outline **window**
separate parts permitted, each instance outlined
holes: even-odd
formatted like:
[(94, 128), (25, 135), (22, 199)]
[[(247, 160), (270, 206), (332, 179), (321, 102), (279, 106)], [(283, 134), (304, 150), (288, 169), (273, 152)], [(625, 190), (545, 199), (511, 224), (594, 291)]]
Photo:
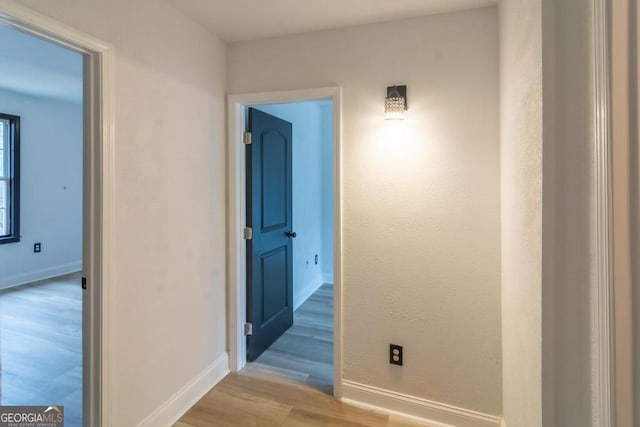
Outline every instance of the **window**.
[(19, 173), (20, 133), (19, 129), (20, 117), (0, 113), (0, 244), (5, 243), (16, 242), (20, 240), (19, 227), (19, 202), (20, 198), (19, 185)]

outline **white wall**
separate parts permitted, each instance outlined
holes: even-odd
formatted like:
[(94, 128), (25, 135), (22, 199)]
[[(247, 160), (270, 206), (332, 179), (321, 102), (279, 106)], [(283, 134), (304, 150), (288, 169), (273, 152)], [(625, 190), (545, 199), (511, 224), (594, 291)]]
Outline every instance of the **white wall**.
[(542, 13), (541, 2), (528, 0), (502, 0), (499, 7), (500, 27), (500, 95), (502, 242), (502, 310), (503, 412), (506, 425), (521, 427), (542, 426), (542, 348), (542, 212), (543, 180), (542, 37), (541, 33)]
[[(111, 317), (111, 372), (112, 426), (135, 426), (201, 373), (209, 380), (206, 369), (214, 367), (216, 360), (225, 361), (225, 159), (224, 138), (225, 46), (221, 41), (165, 3), (151, 0), (128, 1), (68, 0), (61, 2), (17, 1), (115, 46), (115, 218), (114, 277), (111, 291), (114, 299)], [(172, 420), (148, 419), (150, 425), (161, 425)]]
[[(0, 245), (0, 288), (4, 289), (13, 286), (80, 270), (82, 266), (82, 105), (75, 103), (28, 96), (0, 89), (0, 112), (21, 116), (21, 163), (20, 186), (21, 194), (20, 217), (20, 242)], [(32, 245), (37, 242), (42, 243), (42, 252), (34, 254)], [(81, 68), (81, 61), (76, 63)]]
[[(483, 9), (345, 29), (231, 44), (228, 55), (228, 89), (230, 93), (306, 88), (338, 85), (343, 87), (343, 224), (344, 230), (343, 335), (344, 379), (498, 416), (502, 411), (500, 327), (500, 203), (498, 99), (498, 35), (496, 8)], [(383, 120), (385, 87), (394, 83), (408, 85), (409, 110), (403, 123)], [(404, 344), (406, 365), (401, 368), (388, 364), (388, 343)]]
[[(332, 149), (333, 140), (332, 131), (332, 106), (330, 101), (312, 101), (284, 104), (258, 105), (257, 109), (292, 123), (293, 127), (292, 184), (293, 221), (292, 230), (298, 234), (293, 241), (293, 295), (294, 309), (298, 308), (309, 296), (323, 284), (326, 277), (333, 278), (333, 254), (325, 249), (332, 247), (333, 241), (332, 215), (333, 211), (333, 187), (326, 185), (326, 177), (331, 178), (333, 172)], [(319, 262), (315, 264), (315, 254), (318, 254)], [(330, 222), (325, 218), (328, 213)]]

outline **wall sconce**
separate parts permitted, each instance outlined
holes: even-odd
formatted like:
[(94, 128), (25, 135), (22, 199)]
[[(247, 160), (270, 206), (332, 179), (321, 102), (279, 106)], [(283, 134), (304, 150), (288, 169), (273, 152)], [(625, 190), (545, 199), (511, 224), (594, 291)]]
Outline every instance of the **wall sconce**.
[(407, 108), (407, 94), (406, 85), (396, 86), (387, 87), (387, 95), (385, 99), (385, 120), (403, 120), (403, 115)]

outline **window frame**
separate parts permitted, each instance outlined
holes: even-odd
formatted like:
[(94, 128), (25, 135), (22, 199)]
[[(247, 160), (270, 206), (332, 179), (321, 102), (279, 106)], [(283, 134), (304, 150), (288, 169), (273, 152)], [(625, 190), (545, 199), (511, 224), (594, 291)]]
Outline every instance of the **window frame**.
[(0, 244), (12, 243), (20, 241), (20, 116), (12, 115), (4, 113), (0, 113), (0, 119), (9, 121), (9, 180), (9, 199), (8, 199), (10, 234), (0, 238)]

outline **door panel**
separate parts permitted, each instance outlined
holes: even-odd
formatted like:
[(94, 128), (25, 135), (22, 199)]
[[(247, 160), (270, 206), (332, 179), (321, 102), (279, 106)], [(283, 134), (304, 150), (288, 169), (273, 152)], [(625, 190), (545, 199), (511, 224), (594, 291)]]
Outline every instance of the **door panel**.
[(290, 236), (292, 221), (292, 127), (290, 123), (250, 107), (249, 112), (248, 131), (252, 133), (253, 143), (247, 146), (247, 225), (253, 229), (253, 238), (247, 241), (247, 321), (253, 324), (252, 335), (247, 337), (247, 359), (252, 362), (293, 324), (292, 265), (292, 244)]
[(261, 321), (261, 327), (263, 327), (275, 317), (288, 308), (287, 300), (288, 295), (287, 288), (281, 285), (287, 282), (286, 271), (287, 273), (287, 246), (283, 246), (262, 256), (262, 270), (263, 292), (262, 305), (263, 303), (263, 315)]
[(287, 223), (287, 171), (286, 167), (287, 155), (287, 140), (285, 136), (277, 132), (269, 131), (263, 135), (260, 139), (262, 157), (261, 166), (262, 192), (261, 204), (262, 212), (262, 233), (279, 228), (286, 227)]

